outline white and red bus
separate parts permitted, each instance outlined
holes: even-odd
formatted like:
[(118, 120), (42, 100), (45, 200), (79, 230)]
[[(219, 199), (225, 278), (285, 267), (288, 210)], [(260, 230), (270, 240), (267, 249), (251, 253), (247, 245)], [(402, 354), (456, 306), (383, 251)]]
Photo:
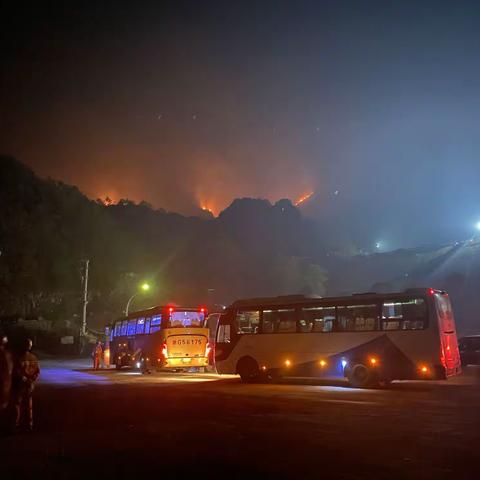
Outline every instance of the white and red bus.
[(154, 307), (146, 310), (134, 312), (114, 323), (111, 330), (110, 354), (111, 362), (115, 364), (117, 369), (127, 366), (137, 367), (144, 371), (154, 368), (158, 370), (162, 369), (179, 370), (195, 367), (204, 371), (209, 362), (210, 347), (208, 339), (209, 331), (205, 326), (206, 308), (187, 308), (168, 305)]
[(221, 374), (239, 374), (243, 381), (257, 381), (280, 376), (324, 377), (337, 376), (346, 377), (352, 386), (367, 387), (402, 379), (444, 379), (460, 373), (461, 367), (454, 317), (448, 294), (442, 291), (425, 288), (387, 294), (365, 293), (345, 297), (317, 298), (297, 296), (237, 300), (220, 316), (216, 339), (215, 354), (216, 370)]

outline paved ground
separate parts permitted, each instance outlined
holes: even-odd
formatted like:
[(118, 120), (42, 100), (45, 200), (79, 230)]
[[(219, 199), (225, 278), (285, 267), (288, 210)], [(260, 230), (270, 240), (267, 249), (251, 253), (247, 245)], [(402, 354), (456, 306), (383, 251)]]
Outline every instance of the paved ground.
[(83, 361), (51, 361), (43, 361), (42, 380), (36, 392), (37, 432), (0, 439), (0, 450), (3, 462), (2, 479), (23, 476), (50, 478), (84, 478), (88, 473), (94, 478), (106, 477), (127, 478), (149, 475), (183, 478), (187, 473), (199, 478), (265, 478), (420, 479), (435, 478), (480, 479), (480, 467), (477, 460), (480, 453), (480, 387), (476, 370), (471, 369), (463, 376), (447, 382), (395, 382), (390, 390), (357, 390), (348, 388), (341, 382), (314, 382), (300, 379), (265, 385), (243, 385), (234, 377), (222, 377), (212, 374), (181, 374), (163, 373), (143, 376), (131, 371), (89, 371)]

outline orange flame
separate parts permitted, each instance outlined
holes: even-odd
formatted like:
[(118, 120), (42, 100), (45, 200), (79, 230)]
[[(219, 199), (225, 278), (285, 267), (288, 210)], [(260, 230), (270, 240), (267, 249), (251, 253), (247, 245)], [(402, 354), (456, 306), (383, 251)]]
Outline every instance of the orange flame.
[(303, 195), (295, 201), (294, 205), (297, 206), (298, 206), (306, 201), (313, 196), (314, 192), (312, 191), (313, 192), (309, 192)]
[(213, 215), (215, 215), (212, 209), (205, 205), (202, 205), (200, 206), (202, 210), (210, 213)]

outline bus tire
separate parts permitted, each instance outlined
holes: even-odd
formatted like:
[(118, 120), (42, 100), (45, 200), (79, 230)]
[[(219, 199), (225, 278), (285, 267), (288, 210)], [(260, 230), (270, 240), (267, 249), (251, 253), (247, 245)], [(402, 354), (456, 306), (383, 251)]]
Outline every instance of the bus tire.
[(346, 373), (347, 378), (350, 385), (355, 388), (371, 388), (379, 385), (378, 379), (375, 373), (369, 368), (365, 365), (361, 363), (357, 363), (350, 367)]
[(237, 372), (240, 376), (242, 383), (252, 383), (258, 380), (260, 374), (258, 365), (256, 361), (251, 357), (242, 357), (237, 364)]

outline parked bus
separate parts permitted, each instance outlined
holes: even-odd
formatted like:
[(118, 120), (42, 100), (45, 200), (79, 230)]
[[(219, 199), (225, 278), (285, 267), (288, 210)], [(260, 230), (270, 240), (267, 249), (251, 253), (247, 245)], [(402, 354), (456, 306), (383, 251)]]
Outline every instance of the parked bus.
[(411, 289), (401, 293), (382, 294), (370, 293), (331, 298), (312, 298), (296, 296), (239, 300), (226, 309), (219, 319), (215, 350), (216, 370), (221, 374), (239, 374), (243, 382), (259, 381), (281, 376), (344, 377), (355, 387), (368, 387), (403, 379), (443, 379), (460, 373), (461, 369), (454, 318), (448, 293), (433, 289)]
[(127, 366), (137, 367), (144, 371), (154, 368), (158, 370), (163, 369), (181, 370), (186, 368), (197, 367), (203, 370), (208, 364), (210, 346), (208, 340), (209, 331), (204, 325), (206, 312), (204, 308), (195, 309), (172, 306), (157, 306), (146, 310), (131, 313), (125, 318), (117, 320), (112, 327), (111, 332), (110, 356), (117, 369)]

